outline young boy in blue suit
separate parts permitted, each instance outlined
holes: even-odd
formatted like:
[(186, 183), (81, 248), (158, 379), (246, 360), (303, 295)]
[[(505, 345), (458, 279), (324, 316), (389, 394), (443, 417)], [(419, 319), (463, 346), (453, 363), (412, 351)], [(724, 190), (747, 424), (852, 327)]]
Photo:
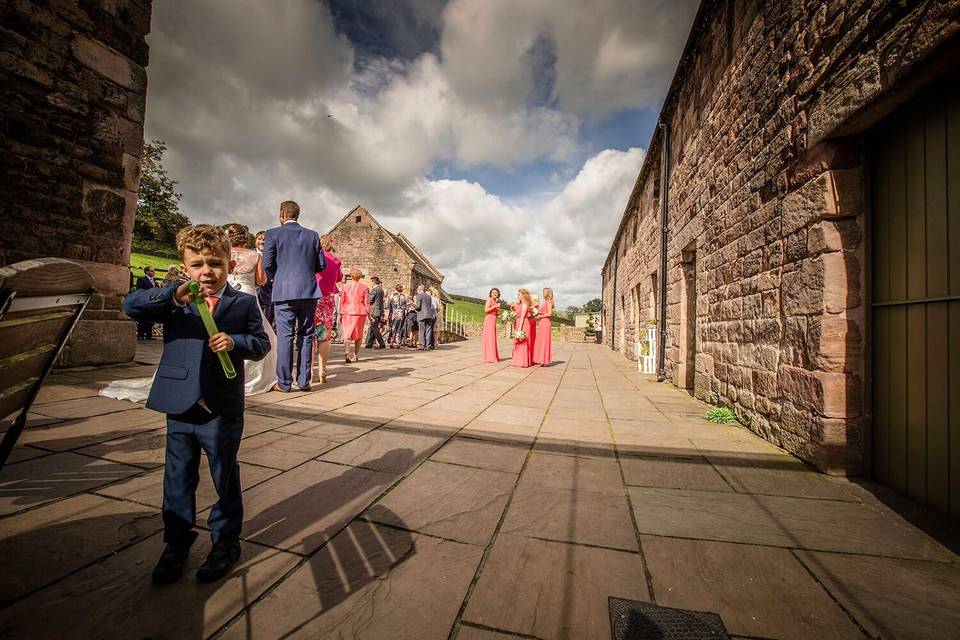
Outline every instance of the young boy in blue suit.
[[(200, 297), (196, 301), (186, 282), (175, 282), (162, 289), (133, 291), (124, 300), (124, 312), (135, 320), (163, 323), (164, 349), (146, 407), (168, 414), (162, 510), (166, 546), (151, 576), (156, 584), (171, 584), (180, 578), (197, 534), (194, 530), (196, 515), (195, 492), (198, 484), (201, 449), (206, 455), (218, 499), (207, 518), (214, 546), (196, 574), (199, 581), (216, 581), (227, 574), (240, 555), (239, 537), (244, 516), (237, 456), (244, 424), (244, 360), (261, 360), (271, 349), (254, 296), (236, 292), (227, 285), (228, 272), (233, 268), (229, 240), (221, 230), (211, 225), (196, 225), (182, 229), (175, 238), (184, 273), (200, 286)], [(219, 333), (209, 338), (196, 307), (205, 303), (211, 310)], [(233, 380), (227, 379), (216, 353), (227, 352), (238, 375)]]

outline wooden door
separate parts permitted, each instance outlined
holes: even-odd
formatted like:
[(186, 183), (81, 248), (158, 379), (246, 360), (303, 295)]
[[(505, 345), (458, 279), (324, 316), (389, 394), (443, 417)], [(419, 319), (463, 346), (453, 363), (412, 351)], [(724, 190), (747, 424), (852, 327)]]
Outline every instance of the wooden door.
[(873, 474), (877, 480), (960, 521), (960, 90), (960, 75), (953, 73), (905, 105), (870, 133), (872, 211), (871, 228), (873, 431)]

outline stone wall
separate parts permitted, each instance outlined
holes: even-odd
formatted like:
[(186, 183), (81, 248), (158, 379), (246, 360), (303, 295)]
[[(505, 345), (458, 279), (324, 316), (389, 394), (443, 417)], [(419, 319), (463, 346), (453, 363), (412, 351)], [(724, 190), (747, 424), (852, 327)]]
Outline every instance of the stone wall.
[(62, 358), (66, 365), (118, 362), (131, 360), (135, 350), (135, 327), (120, 312), (121, 297), (129, 287), (128, 263), (139, 180), (139, 159), (142, 147), (148, 49), (144, 38), (150, 27), (151, 0), (94, 0), (35, 2), (0, 2), (0, 174), (0, 216), (3, 232), (0, 236), (0, 265), (35, 257), (52, 256), (77, 260), (92, 273), (98, 293), (85, 314)]
[(434, 286), (439, 288), (441, 284), (437, 279), (427, 276), (414, 269), (415, 262), (406, 251), (393, 240), (388, 232), (375, 221), (366, 210), (359, 208), (336, 226), (331, 232), (334, 236), (335, 252), (342, 261), (345, 275), (352, 266), (358, 266), (364, 274), (363, 281), (369, 284), (371, 277), (376, 276), (380, 278), (386, 295), (391, 295), (396, 284), (403, 285), (405, 294), (409, 294), (422, 284), (426, 287)]
[[(957, 61), (960, 1), (922, 1), (728, 0), (703, 3), (660, 117), (669, 129), (669, 218), (667, 258), (666, 377), (705, 401), (730, 406), (749, 428), (828, 472), (861, 474), (864, 457), (865, 241), (865, 178), (862, 133)], [(603, 269), (604, 341), (634, 359), (633, 344), (649, 318), (658, 318), (662, 154), (665, 132), (657, 129)]]

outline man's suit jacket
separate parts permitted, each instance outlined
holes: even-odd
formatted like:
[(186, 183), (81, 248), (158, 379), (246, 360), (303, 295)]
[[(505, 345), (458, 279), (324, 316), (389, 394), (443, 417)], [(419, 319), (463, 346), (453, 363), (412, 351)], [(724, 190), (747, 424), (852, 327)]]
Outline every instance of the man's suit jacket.
[(238, 375), (231, 381), (226, 378), (217, 356), (208, 346), (209, 337), (194, 302), (180, 308), (174, 301), (174, 293), (181, 282), (175, 282), (160, 290), (140, 290), (129, 293), (124, 301), (123, 311), (137, 321), (163, 322), (164, 348), (153, 385), (146, 404), (148, 408), (171, 415), (183, 414), (202, 398), (211, 412), (221, 415), (242, 414), (244, 405), (244, 360), (261, 360), (270, 350), (270, 343), (262, 325), (261, 316), (255, 297), (237, 292), (227, 285), (213, 315), (218, 329), (232, 337), (236, 346), (228, 354)]
[(262, 265), (268, 279), (273, 280), (272, 301), (277, 304), (293, 300), (318, 299), (322, 296), (315, 274), (324, 270), (326, 265), (318, 233), (295, 222), (288, 222), (278, 227), (272, 228), (266, 231), (262, 259)]
[(155, 280), (152, 279), (145, 275), (139, 277), (136, 282), (136, 290), (145, 290), (152, 289), (157, 287)]
[(417, 313), (417, 321), (435, 319), (436, 315), (433, 305), (432, 297), (428, 292), (418, 293), (415, 300), (415, 306)]
[(384, 293), (383, 289), (380, 285), (376, 285), (369, 291), (370, 315), (372, 318), (379, 319), (383, 316), (384, 310)]

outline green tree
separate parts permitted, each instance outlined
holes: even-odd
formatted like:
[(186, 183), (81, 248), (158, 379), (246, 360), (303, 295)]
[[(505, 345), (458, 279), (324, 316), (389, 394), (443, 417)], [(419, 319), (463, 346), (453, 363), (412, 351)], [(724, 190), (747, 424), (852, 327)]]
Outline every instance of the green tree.
[(582, 308), (583, 312), (592, 313), (600, 312), (602, 308), (602, 302), (600, 298), (595, 298), (585, 303)]
[(580, 312), (580, 307), (573, 305), (569, 305), (571, 306), (566, 307), (565, 314), (566, 318), (572, 321), (575, 315)]
[(144, 145), (141, 159), (140, 184), (138, 195), (138, 205), (134, 225), (133, 249), (138, 252), (176, 258), (175, 241), (176, 233), (185, 226), (191, 225), (189, 219), (178, 211), (181, 194), (175, 191), (176, 182), (169, 177), (162, 164), (163, 156), (167, 148), (163, 140), (151, 140)]

